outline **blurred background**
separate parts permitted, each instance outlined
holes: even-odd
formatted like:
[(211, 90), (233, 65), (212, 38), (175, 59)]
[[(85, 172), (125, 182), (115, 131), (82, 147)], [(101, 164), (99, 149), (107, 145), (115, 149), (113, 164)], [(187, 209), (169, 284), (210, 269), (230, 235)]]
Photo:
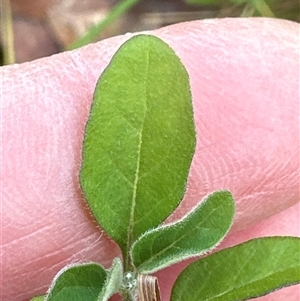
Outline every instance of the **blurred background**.
[(65, 50), (78, 48), (89, 43), (124, 33), (153, 29), (180, 22), (209, 18), (240, 17), (260, 16), (286, 19), (299, 22), (300, 18), (299, 0), (173, 0), (62, 0), (1, 0), (0, 65), (24, 62), (51, 55)]

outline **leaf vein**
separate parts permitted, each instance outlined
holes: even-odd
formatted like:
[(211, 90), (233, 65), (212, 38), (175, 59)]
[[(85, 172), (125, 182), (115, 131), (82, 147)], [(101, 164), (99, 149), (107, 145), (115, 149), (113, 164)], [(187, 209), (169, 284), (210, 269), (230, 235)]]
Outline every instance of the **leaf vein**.
[(146, 117), (147, 111), (147, 85), (149, 65), (149, 51), (148, 49), (145, 64), (146, 66), (144, 86), (145, 88), (145, 112), (143, 117), (143, 121), (139, 134), (139, 140), (138, 151), (137, 164), (134, 183), (133, 188), (133, 194), (132, 198), (131, 207), (130, 218), (127, 231), (127, 243), (126, 248), (127, 252), (125, 260), (125, 269), (129, 271), (129, 267), (130, 255), (129, 250), (132, 243), (133, 235), (132, 230), (133, 232), (134, 220), (135, 210), (136, 204), (137, 190), (139, 178), (140, 166), (141, 154), (144, 125)]

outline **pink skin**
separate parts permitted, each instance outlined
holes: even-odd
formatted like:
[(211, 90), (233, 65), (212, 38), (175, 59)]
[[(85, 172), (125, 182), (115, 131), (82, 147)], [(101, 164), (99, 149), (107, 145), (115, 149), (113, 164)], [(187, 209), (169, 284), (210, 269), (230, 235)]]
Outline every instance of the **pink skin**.
[[(215, 19), (175, 25), (152, 32), (170, 44), (181, 58), (190, 75), (198, 137), (197, 150), (192, 164), (187, 191), (183, 203), (170, 220), (179, 217), (196, 204), (204, 195), (217, 189), (228, 188), (235, 195), (237, 210), (233, 229), (220, 247), (236, 244), (254, 237), (270, 235), (288, 235), (299, 236), (299, 140), (298, 133), (299, 98), (299, 56), (297, 48), (299, 25), (292, 22), (268, 19)], [(24, 301), (36, 294), (44, 293), (55, 274), (66, 264), (86, 260), (98, 261), (107, 266), (119, 252), (118, 247), (100, 231), (87, 209), (79, 186), (78, 175), (81, 159), (81, 149), (84, 127), (88, 114), (96, 81), (116, 50), (131, 34), (113, 38), (70, 52), (19, 65), (2, 68), (3, 88), (2, 114), (3, 128), (2, 210), (1, 214), (2, 230), (1, 253), (2, 301)], [(180, 264), (158, 273), (164, 301), (168, 300), (171, 285), (184, 264)], [(275, 292), (258, 300), (299, 300), (299, 285)]]

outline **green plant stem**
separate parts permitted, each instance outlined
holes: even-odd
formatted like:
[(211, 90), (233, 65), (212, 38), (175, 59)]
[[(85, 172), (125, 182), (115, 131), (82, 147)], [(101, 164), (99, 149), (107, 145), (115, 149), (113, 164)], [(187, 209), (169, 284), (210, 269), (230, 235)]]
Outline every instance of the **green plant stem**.
[(10, 0), (3, 0), (2, 5), (2, 14), (3, 42), (3, 49), (4, 61), (4, 65), (12, 64), (15, 63), (14, 41), (13, 25), (12, 18), (11, 5)]
[(267, 1), (261, 0), (252, 0), (253, 5), (258, 12), (263, 16), (266, 17), (270, 17), (275, 18), (275, 16), (274, 14), (266, 2)]
[(242, 12), (239, 17), (249, 17), (253, 16), (253, 15), (255, 11), (255, 7), (254, 9), (253, 5), (246, 4)]
[(78, 48), (88, 44), (94, 42), (104, 28), (105, 28), (112, 23), (123, 14), (130, 9), (133, 5), (137, 4), (140, 0), (123, 0), (113, 8), (110, 12), (102, 21), (95, 25), (90, 28), (86, 34), (71, 44), (66, 47), (66, 50), (70, 50)]
[(128, 290), (124, 289), (123, 288), (120, 292), (119, 290), (119, 294), (121, 295), (123, 301), (134, 301), (134, 297)]

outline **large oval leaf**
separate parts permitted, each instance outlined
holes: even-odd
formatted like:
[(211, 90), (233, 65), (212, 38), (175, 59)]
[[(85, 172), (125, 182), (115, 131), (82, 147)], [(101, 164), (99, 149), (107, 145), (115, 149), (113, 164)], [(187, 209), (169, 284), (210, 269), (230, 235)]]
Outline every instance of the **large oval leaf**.
[(218, 191), (207, 196), (204, 201), (195, 208), (190, 213), (180, 220), (175, 223), (159, 227), (149, 231), (142, 235), (133, 245), (131, 254), (133, 263), (140, 273), (151, 273), (188, 258), (200, 255), (214, 248), (224, 237), (231, 226), (234, 214), (235, 204), (231, 193), (227, 191)]
[(132, 38), (123, 44), (113, 57), (111, 62), (101, 76), (97, 84), (89, 119), (86, 128), (83, 149), (83, 161), (80, 174), (81, 185), (88, 203), (95, 217), (102, 227), (120, 246), (123, 252), (126, 270), (129, 268), (129, 250), (132, 244), (143, 232), (160, 224), (177, 206), (183, 196), (189, 169), (195, 146), (195, 132), (188, 76), (184, 67), (172, 49), (164, 42), (154, 36), (140, 35)]
[(94, 263), (85, 263), (80, 265), (68, 266), (61, 270), (54, 279), (52, 283), (46, 298), (45, 301), (90, 301), (97, 301), (106, 279), (106, 272), (104, 268), (98, 264)]
[(300, 282), (300, 239), (296, 237), (266, 237), (252, 240), (244, 243), (221, 251), (190, 264), (179, 276), (174, 284), (171, 297), (171, 301), (181, 301), (192, 300), (203, 301), (207, 300), (212, 301), (231, 301), (244, 300), (264, 295), (270, 292), (283, 287), (295, 284)]

